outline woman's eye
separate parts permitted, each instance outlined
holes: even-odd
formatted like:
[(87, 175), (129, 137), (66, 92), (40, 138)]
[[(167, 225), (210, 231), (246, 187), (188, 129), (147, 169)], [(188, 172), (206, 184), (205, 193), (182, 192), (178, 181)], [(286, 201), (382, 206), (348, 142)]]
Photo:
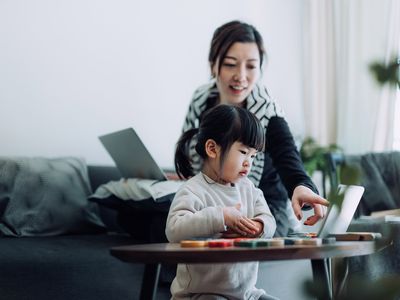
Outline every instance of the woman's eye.
[(235, 67), (235, 64), (227, 63), (222, 64), (227, 67)]
[(247, 68), (250, 69), (255, 69), (258, 67), (254, 65), (248, 65)]

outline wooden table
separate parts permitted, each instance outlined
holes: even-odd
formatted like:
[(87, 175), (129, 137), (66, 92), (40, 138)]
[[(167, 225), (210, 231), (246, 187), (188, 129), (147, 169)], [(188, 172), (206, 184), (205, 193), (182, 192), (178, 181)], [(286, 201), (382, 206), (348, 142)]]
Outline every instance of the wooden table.
[(123, 261), (131, 263), (141, 263), (145, 264), (145, 268), (140, 295), (140, 299), (155, 299), (157, 290), (158, 280), (160, 269), (162, 263), (222, 263), (256, 261), (287, 260), (298, 259), (310, 259), (312, 267), (314, 281), (318, 281), (318, 284), (323, 284), (326, 293), (323, 299), (332, 299), (332, 286), (329, 268), (331, 258), (346, 257), (366, 255), (376, 252), (387, 246), (371, 241), (356, 241), (354, 242), (337, 242), (333, 244), (329, 244), (317, 246), (303, 245), (290, 245), (278, 247), (273, 247), (248, 248), (240, 247), (218, 248), (182, 248), (179, 244), (167, 243), (134, 245), (113, 247), (110, 251), (112, 255)]

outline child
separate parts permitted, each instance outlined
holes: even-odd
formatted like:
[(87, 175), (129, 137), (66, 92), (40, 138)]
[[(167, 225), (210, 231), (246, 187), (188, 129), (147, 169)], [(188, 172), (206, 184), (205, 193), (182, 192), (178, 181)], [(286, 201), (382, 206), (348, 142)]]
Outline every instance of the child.
[[(233, 235), (251, 237), (272, 237), (276, 228), (276, 223), (267, 205), (262, 192), (247, 177), (257, 151), (263, 151), (265, 134), (261, 125), (256, 117), (245, 109), (236, 106), (218, 105), (205, 113), (198, 129), (192, 129), (182, 134), (177, 144), (175, 156), (175, 165), (178, 176), (186, 178), (190, 178), (177, 192), (170, 208), (166, 228), (166, 236), (170, 242), (179, 242), (185, 239), (204, 237), (219, 238)], [(258, 270), (258, 262), (213, 264), (178, 264), (177, 274), (171, 286), (172, 299), (276, 299), (266, 295), (264, 291), (255, 287)], [(190, 141), (195, 134), (197, 134), (196, 150), (203, 160), (202, 172), (194, 176), (187, 151)]]

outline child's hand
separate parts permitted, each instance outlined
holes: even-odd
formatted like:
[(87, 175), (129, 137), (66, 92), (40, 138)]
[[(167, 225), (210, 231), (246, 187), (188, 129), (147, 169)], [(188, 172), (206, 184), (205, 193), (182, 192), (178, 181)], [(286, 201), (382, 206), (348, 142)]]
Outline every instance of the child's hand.
[(249, 221), (252, 221), (257, 228), (256, 233), (253, 235), (248, 236), (250, 237), (260, 237), (263, 232), (264, 228), (264, 225), (262, 221), (255, 219)]
[(241, 204), (239, 203), (233, 207), (223, 207), (224, 220), (225, 224), (228, 228), (228, 231), (232, 232), (232, 231), (237, 233), (242, 236), (249, 236), (254, 235), (258, 232), (259, 228), (257, 226), (256, 222), (242, 215), (240, 210)]
[(228, 228), (227, 230), (222, 232), (221, 238), (237, 238), (242, 237), (244, 236), (236, 232), (231, 229)]
[[(249, 220), (252, 221), (257, 228), (258, 228), (255, 234), (249, 234), (245, 237), (255, 238), (260, 237), (263, 232), (264, 226), (264, 225), (261, 221), (257, 220)], [(231, 229), (225, 230), (227, 231), (222, 232), (222, 238), (236, 238), (244, 236), (236, 232)]]

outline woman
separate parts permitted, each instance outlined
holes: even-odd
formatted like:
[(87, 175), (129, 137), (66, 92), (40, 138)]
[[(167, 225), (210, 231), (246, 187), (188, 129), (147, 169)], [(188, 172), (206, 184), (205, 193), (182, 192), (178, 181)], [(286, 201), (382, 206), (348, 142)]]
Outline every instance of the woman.
[[(265, 56), (265, 51), (262, 38), (258, 31), (251, 25), (238, 21), (232, 21), (216, 29), (212, 39), (209, 55), (209, 61), (212, 79), (208, 84), (202, 86), (195, 91), (183, 127), (184, 131), (198, 127), (202, 114), (209, 109), (219, 104), (228, 104), (243, 107), (256, 115), (262, 123), (266, 136), (265, 152), (260, 152), (254, 161), (253, 169), (249, 177), (263, 192), (276, 219), (278, 227), (276, 235), (281, 236), (287, 235), (289, 228), (289, 218), (286, 211), (287, 199), (291, 199), (293, 211), (298, 220), (302, 219), (302, 208), (309, 207), (314, 208), (314, 213), (303, 224), (311, 226), (324, 216), (324, 210), (323, 205), (327, 206), (328, 202), (317, 194), (317, 189), (305, 172), (301, 160), (282, 110), (269, 95), (266, 88), (260, 84), (261, 72)], [(202, 163), (200, 158), (194, 150), (195, 140), (191, 144), (191, 153), (194, 168), (199, 172)]]

